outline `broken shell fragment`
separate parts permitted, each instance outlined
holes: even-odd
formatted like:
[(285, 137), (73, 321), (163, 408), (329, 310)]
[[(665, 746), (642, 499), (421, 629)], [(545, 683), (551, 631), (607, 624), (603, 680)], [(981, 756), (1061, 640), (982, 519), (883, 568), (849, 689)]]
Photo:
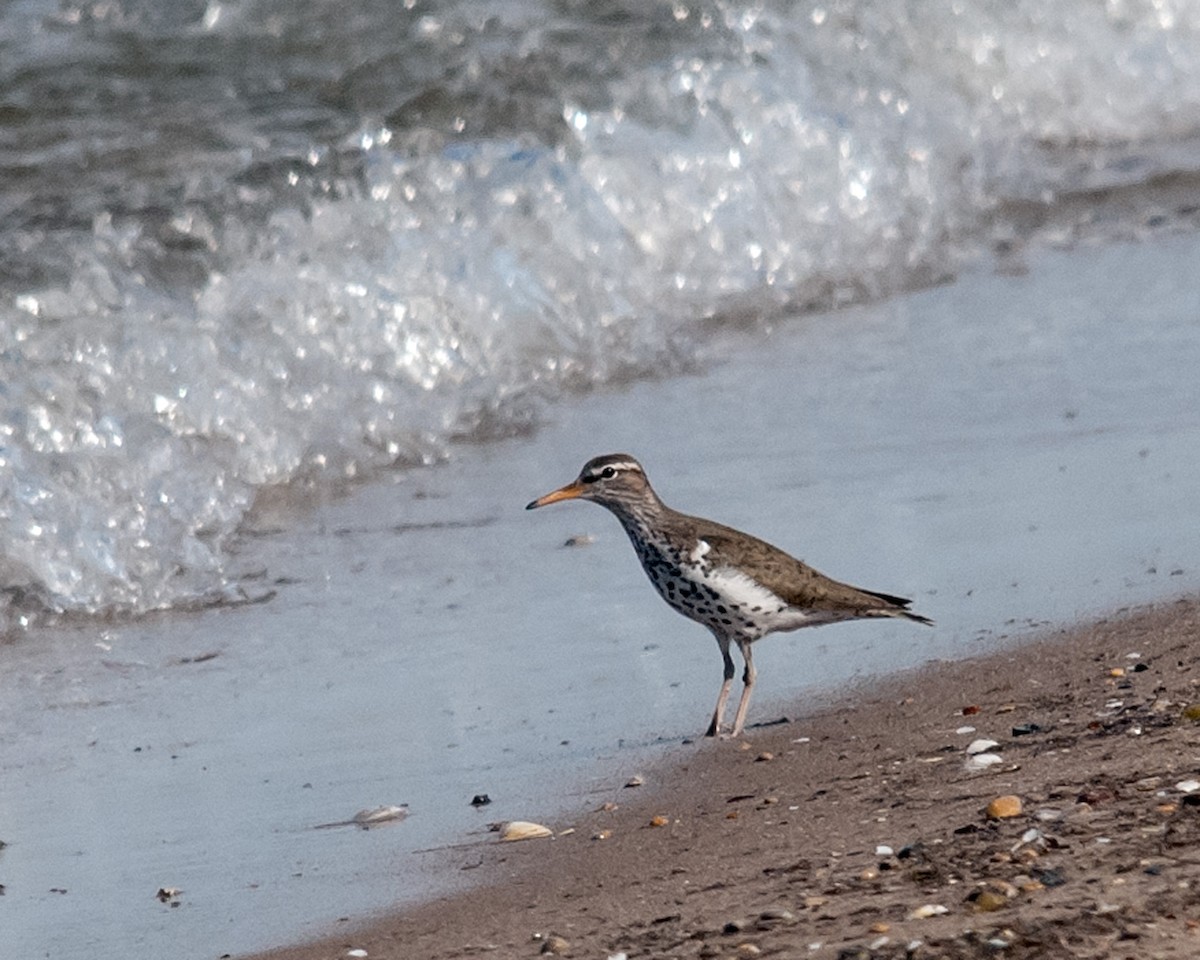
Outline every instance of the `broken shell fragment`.
[(939, 904), (926, 904), (912, 910), (909, 915), (909, 919), (924, 919), (945, 914), (949, 912), (946, 906)]
[(967, 746), (966, 750), (967, 754), (973, 756), (985, 753), (1001, 745), (996, 741), (989, 739), (980, 738), (973, 741)]
[(500, 841), (507, 842), (538, 838), (552, 836), (552, 831), (548, 827), (536, 823), (524, 821), (511, 821), (504, 824), (500, 830)]
[(968, 772), (980, 772), (1003, 762), (1003, 758), (999, 754), (991, 753), (981, 753), (969, 757), (965, 763), (965, 767)]
[(380, 824), (404, 819), (408, 814), (407, 804), (400, 805), (383, 805), (375, 808), (365, 809), (356, 813), (351, 822), (365, 829)]

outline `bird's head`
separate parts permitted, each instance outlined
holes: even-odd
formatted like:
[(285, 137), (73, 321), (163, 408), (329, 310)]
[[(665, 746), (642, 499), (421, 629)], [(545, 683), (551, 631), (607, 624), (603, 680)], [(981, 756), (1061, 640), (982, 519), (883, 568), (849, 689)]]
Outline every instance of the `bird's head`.
[(574, 499), (590, 500), (611, 508), (618, 508), (624, 504), (641, 502), (646, 498), (650, 488), (643, 469), (633, 457), (625, 454), (611, 454), (593, 458), (585, 464), (576, 480), (529, 503), (525, 509), (533, 509), (563, 500)]

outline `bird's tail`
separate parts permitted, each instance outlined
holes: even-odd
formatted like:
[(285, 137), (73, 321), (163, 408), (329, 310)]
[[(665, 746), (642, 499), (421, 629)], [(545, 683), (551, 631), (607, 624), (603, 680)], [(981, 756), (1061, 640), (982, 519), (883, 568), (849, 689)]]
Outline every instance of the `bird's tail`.
[(907, 619), (925, 625), (934, 626), (933, 620), (908, 609), (912, 603), (910, 599), (873, 591), (862, 591), (889, 605), (879, 611), (881, 615)]

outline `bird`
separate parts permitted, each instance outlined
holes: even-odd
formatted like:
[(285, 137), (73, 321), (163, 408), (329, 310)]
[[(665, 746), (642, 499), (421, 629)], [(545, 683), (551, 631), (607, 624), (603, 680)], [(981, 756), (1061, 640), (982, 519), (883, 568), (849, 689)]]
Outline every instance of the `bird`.
[[(575, 480), (527, 504), (527, 511), (570, 499), (588, 500), (606, 508), (621, 522), (645, 571), (660, 595), (673, 609), (708, 629), (715, 636), (724, 662), (723, 680), (706, 737), (741, 737), (756, 677), (751, 645), (768, 634), (851, 620), (887, 618), (901, 619), (932, 626), (934, 621), (910, 610), (911, 600), (890, 594), (862, 589), (828, 577), (780, 549), (752, 535), (707, 519), (684, 514), (665, 505), (652, 487), (641, 464), (628, 454), (608, 454), (588, 460)], [(731, 648), (736, 645), (744, 662), (743, 685), (730, 733), (724, 734), (723, 721), (735, 671)]]

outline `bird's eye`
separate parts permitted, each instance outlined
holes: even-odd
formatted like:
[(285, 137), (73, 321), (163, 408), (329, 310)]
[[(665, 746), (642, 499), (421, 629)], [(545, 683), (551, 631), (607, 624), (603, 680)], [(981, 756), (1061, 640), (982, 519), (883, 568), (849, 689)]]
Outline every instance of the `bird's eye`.
[(616, 471), (614, 467), (610, 466), (604, 468), (601, 475), (604, 479), (611, 479), (616, 476)]

